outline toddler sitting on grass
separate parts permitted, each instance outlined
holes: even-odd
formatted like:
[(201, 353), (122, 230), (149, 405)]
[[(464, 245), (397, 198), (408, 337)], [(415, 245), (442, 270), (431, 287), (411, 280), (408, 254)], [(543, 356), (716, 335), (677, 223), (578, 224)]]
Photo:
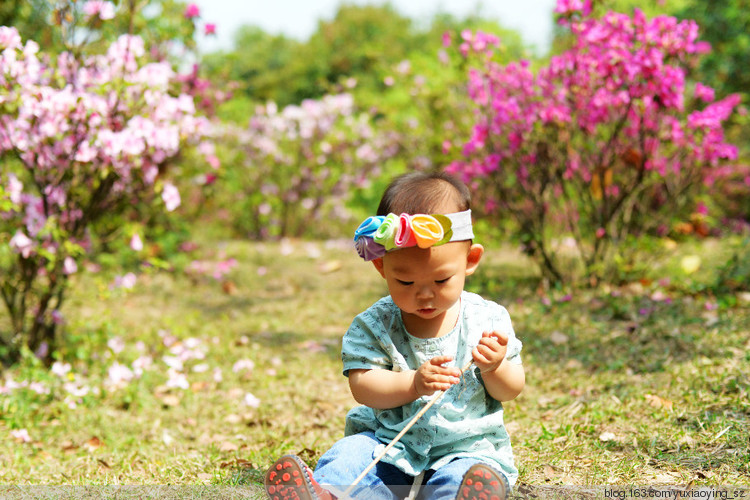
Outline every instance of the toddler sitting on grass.
[[(358, 483), (350, 498), (398, 499), (408, 495), (416, 478), (423, 484), (420, 495), (425, 499), (505, 499), (517, 476), (509, 437), (503, 423), (503, 401), (513, 400), (525, 386), (525, 374), (520, 355), (521, 343), (516, 337), (506, 308), (464, 290), (465, 278), (476, 271), (485, 250), (473, 240), (469, 189), (458, 180), (443, 174), (412, 173), (396, 178), (383, 193), (377, 216), (366, 219), (355, 232), (355, 245), (360, 256), (371, 263), (386, 281), (390, 295), (381, 299), (355, 318), (342, 341), (343, 370), (355, 399), (362, 405), (348, 412), (344, 437), (321, 457), (313, 473), (297, 456), (287, 455), (276, 461), (267, 472), (264, 486), (270, 498), (339, 499), (347, 489), (438, 391), (446, 391), (442, 400), (430, 408)], [(474, 363), (463, 375), (459, 368)]]

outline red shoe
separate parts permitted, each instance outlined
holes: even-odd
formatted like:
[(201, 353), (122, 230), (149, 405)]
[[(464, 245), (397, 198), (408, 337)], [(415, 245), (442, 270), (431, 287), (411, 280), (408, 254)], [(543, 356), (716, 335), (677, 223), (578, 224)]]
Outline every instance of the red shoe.
[(333, 500), (331, 494), (320, 486), (313, 478), (312, 471), (299, 457), (292, 455), (285, 455), (275, 462), (266, 473), (264, 483), (269, 499), (274, 500)]
[(507, 496), (508, 488), (506, 479), (501, 475), (490, 467), (483, 464), (475, 464), (468, 470), (464, 476), (457, 495), (456, 500), (505, 500)]

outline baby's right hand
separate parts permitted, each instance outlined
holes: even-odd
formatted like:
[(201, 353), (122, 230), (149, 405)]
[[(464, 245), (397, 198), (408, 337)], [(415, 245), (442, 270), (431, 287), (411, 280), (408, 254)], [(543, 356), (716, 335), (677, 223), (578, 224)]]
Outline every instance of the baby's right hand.
[(414, 385), (415, 391), (418, 397), (431, 395), (438, 391), (444, 391), (460, 381), (461, 371), (455, 367), (444, 367), (443, 365), (453, 360), (451, 356), (437, 356), (421, 365), (416, 371), (414, 381)]

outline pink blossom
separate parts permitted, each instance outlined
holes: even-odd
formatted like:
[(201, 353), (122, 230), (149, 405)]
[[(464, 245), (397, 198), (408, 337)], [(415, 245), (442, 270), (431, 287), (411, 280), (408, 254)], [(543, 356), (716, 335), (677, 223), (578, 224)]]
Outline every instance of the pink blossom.
[(71, 256), (66, 256), (63, 262), (63, 274), (70, 275), (75, 273), (79, 270), (75, 260)]
[(50, 394), (50, 390), (47, 386), (40, 382), (31, 382), (29, 385), (29, 389), (37, 393), (38, 394)]
[(206, 363), (201, 363), (194, 366), (193, 365), (192, 371), (196, 373), (202, 373), (207, 372), (210, 368), (210, 366)]
[(90, 17), (97, 16), (102, 20), (108, 20), (114, 18), (115, 14), (115, 8), (113, 3), (109, 1), (97, 0), (88, 0), (83, 7), (83, 12)]
[(216, 24), (212, 23), (206, 23), (204, 27), (204, 35), (208, 36), (211, 35), (215, 35), (216, 33)]
[(173, 184), (169, 183), (165, 183), (163, 189), (162, 194), (162, 198), (165, 204), (167, 211), (173, 211), (180, 206), (181, 200), (179, 192)]
[(130, 244), (129, 244), (131, 249), (137, 252), (139, 252), (143, 250), (144, 246), (139, 234), (135, 233), (134, 233), (132, 237), (131, 236)]
[(251, 371), (255, 368), (255, 363), (251, 360), (247, 359), (243, 359), (234, 363), (232, 370), (235, 374), (242, 371)]
[(19, 49), (22, 45), (22, 40), (16, 28), (4, 26), (0, 26), (0, 48)]
[(61, 378), (66, 376), (70, 372), (71, 368), (71, 364), (58, 361), (55, 361), (51, 367), (50, 371), (55, 375)]
[(558, 0), (554, 12), (558, 14), (567, 15), (574, 13), (579, 13), (587, 17), (591, 12), (591, 0)]
[(118, 388), (124, 387), (134, 379), (135, 375), (132, 370), (125, 365), (115, 362), (109, 367), (107, 374), (107, 383), (111, 386)]
[(171, 370), (179, 371), (183, 370), (184, 366), (183, 360), (176, 356), (166, 355), (162, 357), (162, 361), (169, 366)]
[(140, 377), (144, 371), (150, 369), (153, 365), (153, 357), (146, 355), (142, 355), (134, 360), (131, 365), (133, 372), (136, 377)]
[(28, 443), (32, 441), (32, 440), (26, 428), (22, 429), (11, 430), (10, 434), (12, 438), (18, 442), (24, 443)]
[(14, 174), (10, 173), (8, 181), (8, 190), (10, 201), (15, 204), (21, 204), (21, 196), (23, 189), (23, 185)]
[(63, 389), (71, 395), (77, 398), (83, 397), (89, 394), (91, 390), (89, 386), (79, 384), (72, 382), (67, 382), (63, 384)]
[(257, 408), (259, 407), (261, 402), (260, 399), (255, 396), (251, 393), (247, 392), (249, 393), (246, 393), (243, 400), (245, 405), (246, 405), (253, 408)]
[(452, 37), (450, 31), (445, 31), (442, 36), (442, 42), (444, 47), (448, 47), (451, 45), (452, 41)]
[(51, 316), (54, 324), (59, 325), (63, 324), (65, 319), (63, 313), (58, 309), (56, 309), (51, 312)]
[(117, 336), (107, 340), (107, 345), (114, 354), (119, 354), (124, 350), (125, 346), (125, 341), (121, 337)]
[(116, 276), (112, 287), (117, 288), (132, 289), (135, 285), (137, 280), (136, 276), (131, 271), (123, 276)]
[(10, 247), (16, 252), (21, 254), (23, 258), (29, 258), (35, 246), (34, 242), (29, 238), (20, 230), (14, 234), (9, 243)]
[(168, 379), (166, 383), (166, 387), (171, 388), (179, 388), (185, 390), (189, 388), (190, 386), (186, 376), (184, 373), (177, 371), (173, 369), (169, 369), (167, 375), (168, 375)]
[(715, 93), (714, 89), (703, 84), (699, 82), (697, 82), (694, 89), (695, 97), (705, 102), (712, 102), (715, 98)]
[(189, 19), (195, 18), (200, 16), (200, 10), (199, 6), (193, 3), (189, 4), (188, 4), (184, 12), (184, 16)]

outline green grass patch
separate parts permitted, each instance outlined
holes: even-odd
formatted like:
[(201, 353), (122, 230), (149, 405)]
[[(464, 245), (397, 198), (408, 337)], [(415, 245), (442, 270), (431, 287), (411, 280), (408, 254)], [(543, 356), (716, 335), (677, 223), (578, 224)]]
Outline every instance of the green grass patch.
[[(0, 485), (190, 485), (255, 487), (270, 463), (283, 453), (298, 453), (312, 464), (343, 434), (345, 413), (354, 405), (339, 360), (340, 339), (354, 316), (387, 292), (382, 278), (341, 242), (309, 242), (255, 243), (230, 241), (196, 251), (204, 261), (234, 258), (238, 265), (220, 279), (198, 273), (142, 272), (133, 290), (111, 287), (112, 275), (82, 273), (75, 278), (65, 309), (64, 341), (55, 372), (29, 358), (0, 375)], [(523, 348), (528, 384), (520, 397), (506, 405), (506, 420), (521, 474), (519, 485), (685, 484), (704, 485), (750, 485), (750, 379), (750, 302), (746, 291), (717, 296), (710, 292), (711, 267), (718, 268), (726, 257), (721, 241), (708, 241), (699, 246), (681, 246), (652, 268), (655, 275), (623, 286), (586, 290), (548, 289), (540, 280), (533, 264), (512, 248), (489, 250), (479, 272), (471, 278), (467, 287), (507, 306)], [(701, 271), (685, 272), (681, 258), (700, 253)]]

